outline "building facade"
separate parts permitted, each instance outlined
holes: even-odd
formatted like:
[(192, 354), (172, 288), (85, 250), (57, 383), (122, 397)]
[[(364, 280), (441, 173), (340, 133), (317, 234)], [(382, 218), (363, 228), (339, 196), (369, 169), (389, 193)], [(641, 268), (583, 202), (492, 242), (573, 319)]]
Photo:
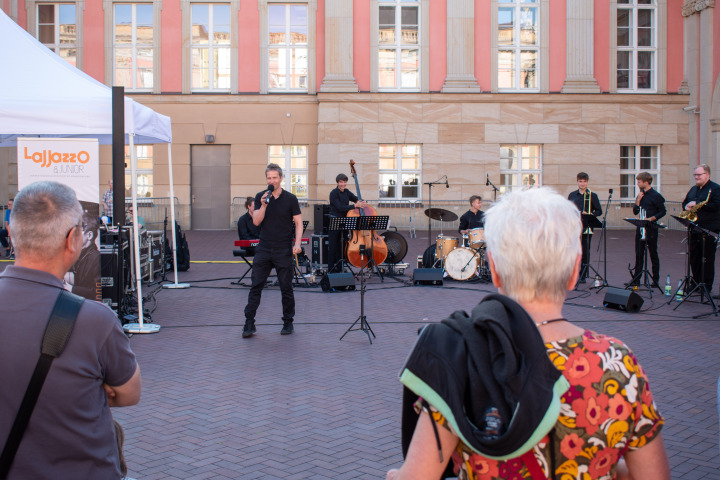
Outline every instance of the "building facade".
[[(172, 162), (176, 198), (186, 207), (183, 222), (187, 228), (230, 228), (232, 198), (256, 194), (264, 185), (264, 166), (272, 161), (285, 167), (286, 188), (304, 199), (326, 199), (338, 173), (350, 174), (349, 160), (355, 161), (363, 197), (371, 201), (427, 202), (429, 183), (447, 177), (450, 188), (433, 189), (433, 200), (456, 200), (475, 194), (492, 197), (488, 179), (502, 191), (536, 185), (551, 186), (565, 194), (574, 189), (578, 171), (590, 173), (590, 185), (603, 201), (614, 188), (614, 200), (635, 198), (635, 174), (644, 170), (655, 176), (654, 186), (669, 200), (681, 200), (689, 187), (693, 167), (701, 162), (712, 165), (714, 179), (720, 167), (720, 50), (720, 11), (711, 0), (160, 0), (149, 1), (81, 0), (74, 1), (0, 0), (0, 7), (36, 38), (74, 65), (107, 85), (123, 85), (127, 95), (171, 118), (173, 126)], [(159, 198), (169, 194), (168, 149), (159, 146), (138, 146), (138, 194)], [(4, 189), (11, 195), (16, 187), (14, 151), (0, 148), (0, 161), (10, 172)], [(101, 147), (101, 185), (111, 176), (110, 147)]]

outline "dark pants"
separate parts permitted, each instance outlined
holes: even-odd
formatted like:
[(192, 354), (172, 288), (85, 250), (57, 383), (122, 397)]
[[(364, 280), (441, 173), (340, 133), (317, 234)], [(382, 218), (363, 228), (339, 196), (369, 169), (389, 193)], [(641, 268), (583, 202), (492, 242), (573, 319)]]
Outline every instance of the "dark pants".
[(292, 250), (289, 246), (275, 249), (259, 246), (255, 254), (251, 278), (252, 285), (248, 295), (248, 302), (244, 311), (246, 320), (255, 320), (256, 312), (260, 304), (262, 291), (273, 267), (275, 268), (281, 292), (283, 312), (282, 321), (287, 322), (292, 322), (295, 314), (295, 303), (292, 284), (294, 274)]
[[(342, 272), (342, 264), (340, 261), (344, 255), (343, 248), (344, 246), (344, 236), (345, 232), (340, 230), (330, 230), (328, 233), (328, 257), (327, 261), (328, 269), (328, 273)], [(341, 243), (342, 238), (343, 242)]]
[(704, 268), (703, 272), (703, 235), (695, 232), (691, 232), (690, 237), (689, 253), (690, 257), (690, 263), (693, 279), (698, 283), (704, 282), (709, 292), (712, 288), (714, 277), (714, 270), (716, 247), (716, 243), (712, 237), (708, 236), (705, 237), (704, 255), (705, 259)]
[(581, 279), (588, 278), (590, 271), (589, 265), (590, 259), (590, 248), (591, 246), (592, 234), (582, 234), (581, 242), (582, 246), (582, 251), (581, 268), (580, 272), (582, 273)]
[(8, 230), (6, 229), (0, 229), (0, 245), (1, 243), (4, 248), (9, 248), (8, 235)]
[(642, 242), (641, 237), (640, 229), (636, 229), (635, 244), (635, 251), (636, 255), (634, 272), (633, 277), (633, 281), (641, 281), (640, 275), (644, 267), (647, 268), (645, 264), (644, 245), (646, 242), (648, 252), (652, 265), (651, 275), (652, 279), (655, 283), (659, 283), (659, 258), (657, 250), (658, 246), (658, 230), (657, 226), (646, 227), (646, 240)]

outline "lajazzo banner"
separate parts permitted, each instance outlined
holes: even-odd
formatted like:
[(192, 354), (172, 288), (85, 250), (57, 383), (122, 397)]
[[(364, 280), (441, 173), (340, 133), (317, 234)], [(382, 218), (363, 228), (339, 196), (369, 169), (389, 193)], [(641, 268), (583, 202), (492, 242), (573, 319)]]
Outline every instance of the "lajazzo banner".
[(18, 189), (37, 181), (55, 181), (66, 185), (74, 189), (83, 209), (83, 249), (79, 258), (64, 278), (69, 290), (88, 299), (102, 301), (101, 270), (99, 247), (99, 142), (94, 139), (23, 138), (17, 138)]

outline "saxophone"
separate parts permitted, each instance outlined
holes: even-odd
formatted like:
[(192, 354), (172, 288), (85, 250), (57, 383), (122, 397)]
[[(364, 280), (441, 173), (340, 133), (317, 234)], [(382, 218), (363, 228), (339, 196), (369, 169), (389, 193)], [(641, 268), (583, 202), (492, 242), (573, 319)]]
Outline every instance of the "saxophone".
[(711, 190), (709, 190), (707, 199), (696, 204), (688, 210), (685, 210), (680, 213), (679, 217), (688, 220), (692, 222), (697, 222), (697, 214), (698, 210), (706, 204), (709, 200), (711, 194)]

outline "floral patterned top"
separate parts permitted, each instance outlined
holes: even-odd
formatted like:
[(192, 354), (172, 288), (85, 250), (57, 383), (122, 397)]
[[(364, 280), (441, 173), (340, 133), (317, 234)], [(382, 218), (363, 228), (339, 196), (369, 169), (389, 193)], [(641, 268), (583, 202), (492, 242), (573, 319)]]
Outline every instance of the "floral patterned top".
[[(570, 383), (571, 387), (563, 396), (560, 414), (552, 435), (554, 445), (549, 445), (549, 436), (544, 437), (533, 449), (534, 456), (547, 477), (551, 467), (555, 470), (554, 478), (565, 480), (582, 480), (587, 479), (610, 480), (614, 478), (617, 462), (625, 452), (644, 446), (660, 432), (664, 420), (656, 408), (644, 371), (629, 348), (617, 339), (586, 330), (583, 335), (546, 344), (549, 357)], [(461, 442), (453, 454), (454, 470), (460, 480), (524, 479), (533, 477), (520, 459), (501, 461), (492, 460), (475, 453)], [(440, 425), (452, 430), (441, 414), (430, 405), (432, 418)], [(422, 408), (422, 399), (415, 404), (418, 411)]]

